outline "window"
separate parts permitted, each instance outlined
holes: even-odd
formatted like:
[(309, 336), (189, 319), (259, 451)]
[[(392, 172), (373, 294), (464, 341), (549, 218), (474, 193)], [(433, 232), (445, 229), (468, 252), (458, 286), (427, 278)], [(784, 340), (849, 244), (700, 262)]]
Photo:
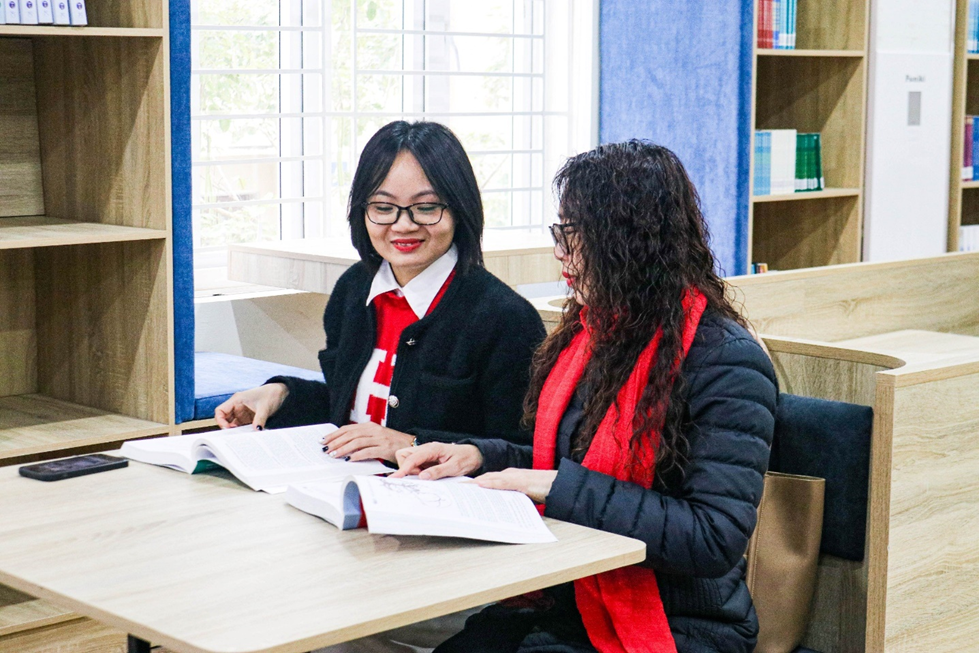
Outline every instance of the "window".
[(192, 0), (192, 92), (195, 262), (198, 268), (224, 266), (227, 244), (263, 240), (347, 236), (346, 201), (355, 165), (363, 145), (380, 126), (394, 119), (428, 119), (446, 123), (459, 137), (470, 156), (483, 194), (488, 229), (540, 228), (555, 219), (549, 181), (565, 157), (595, 144), (595, 0)]

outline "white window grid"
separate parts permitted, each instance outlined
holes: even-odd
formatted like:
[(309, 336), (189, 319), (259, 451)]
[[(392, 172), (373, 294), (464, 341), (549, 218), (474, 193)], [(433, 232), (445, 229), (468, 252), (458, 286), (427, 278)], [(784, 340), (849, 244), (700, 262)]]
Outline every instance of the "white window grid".
[[(549, 189), (550, 176), (565, 156), (595, 143), (594, 107), (595, 103), (594, 43), (584, 57), (587, 63), (584, 81), (563, 80), (567, 93), (560, 111), (553, 109), (545, 85), (548, 80), (548, 41), (560, 27), (544, 27), (555, 0), (513, 0), (513, 29), (508, 33), (427, 29), (416, 17), (430, 18), (430, 6), (448, 0), (402, 0), (404, 29), (365, 28), (358, 25), (358, 0), (280, 0), (280, 25), (203, 25), (191, 20), (195, 57), (201, 32), (216, 31), (279, 33), (279, 68), (202, 68), (193, 61), (195, 81), (205, 75), (278, 75), (279, 84), (279, 111), (259, 112), (201, 113), (199, 97), (193, 98), (192, 121), (199, 123), (226, 120), (276, 120), (279, 128), (279, 155), (201, 160), (195, 145), (193, 168), (229, 165), (275, 164), (279, 174), (277, 198), (202, 200), (195, 188), (195, 217), (207, 210), (254, 206), (277, 208), (279, 215), (278, 238), (296, 238), (346, 235), (346, 203), (331, 202), (328, 193), (345, 195), (349, 185), (339, 184), (330, 175), (337, 151), (331, 147), (332, 121), (349, 120), (353, 130), (343, 158), (354, 163), (370, 133), (358, 137), (357, 124), (368, 118), (380, 124), (396, 119), (430, 119), (450, 123), (457, 118), (511, 118), (511, 147), (484, 149), (466, 148), (471, 158), (503, 155), (509, 159), (509, 184), (481, 187), (487, 207), (488, 227), (503, 229), (541, 229), (554, 214)], [(511, 82), (511, 111), (456, 111), (431, 107), (425, 87), (430, 78), (439, 81), (465, 77), (504, 78)], [(510, 39), (512, 69), (505, 71), (436, 70), (429, 66), (428, 38), (449, 41), (467, 38)], [(351, 111), (332, 110), (332, 68), (311, 64), (332, 62), (331, 14), (333, 2), (349, 2), (353, 24), (349, 55), (351, 63)], [(402, 106), (400, 111), (359, 110), (358, 82), (367, 75), (402, 77)], [(358, 64), (358, 38), (373, 35), (399, 36), (403, 48), (401, 69), (361, 68)], [(567, 12), (563, 37), (569, 50), (573, 40), (594, 35), (595, 0), (564, 0)], [(199, 238), (194, 238), (198, 261), (210, 259), (212, 265), (225, 263), (225, 246), (202, 247)], [(509, 224), (494, 223), (488, 200), (500, 194), (509, 205)], [(555, 118), (563, 121), (562, 147), (548, 153), (549, 135), (546, 121)], [(312, 153), (306, 121), (319, 118), (319, 153)], [(306, 95), (318, 95), (319, 110), (306, 110)], [(578, 121), (571, 114), (582, 88), (591, 95), (584, 103), (578, 98)], [(304, 88), (307, 76), (320, 75), (320, 88)], [(316, 25), (303, 24), (311, 12), (323, 11)], [(310, 42), (322, 50), (305, 62)], [(301, 174), (284, 174), (285, 166), (300, 165)], [(306, 174), (311, 163), (319, 163), (319, 176)], [(573, 54), (568, 52), (565, 75), (570, 76)], [(572, 3), (577, 2), (578, 21), (571, 21)], [(518, 46), (522, 46), (524, 61), (517, 62)], [(517, 26), (520, 8), (525, 25)]]

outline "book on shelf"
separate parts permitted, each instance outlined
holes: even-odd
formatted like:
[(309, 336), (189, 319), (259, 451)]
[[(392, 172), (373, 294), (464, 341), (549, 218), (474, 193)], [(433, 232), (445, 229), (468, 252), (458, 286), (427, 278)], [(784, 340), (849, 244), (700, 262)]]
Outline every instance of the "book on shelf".
[(19, 0), (3, 0), (2, 11), (0, 11), (0, 24), (20, 24), (19, 4)]
[(350, 475), (385, 473), (392, 471), (378, 461), (349, 462), (332, 458), (322, 451), (321, 438), (338, 428), (330, 423), (307, 426), (259, 431), (249, 426), (203, 433), (129, 441), (123, 444), (120, 451), (121, 455), (131, 460), (166, 467), (191, 474), (221, 466), (254, 490), (272, 493), (282, 492), (288, 484), (323, 478), (341, 478)]
[(961, 252), (970, 252), (979, 251), (979, 225), (964, 225), (959, 227), (959, 246), (958, 250)]
[(54, 24), (53, 8), (52, 5), (53, 0), (37, 0), (38, 20), (39, 24)]
[(974, 175), (973, 167), (974, 165), (973, 134), (974, 126), (974, 116), (966, 116), (964, 124), (963, 161), (961, 173), (961, 179), (965, 181), (972, 180)]
[(757, 18), (758, 32), (757, 48), (762, 49), (794, 49), (796, 45), (796, 26), (797, 0), (758, 0)]
[(88, 24), (85, 0), (68, 0), (70, 21), (72, 26), (85, 26)]
[(27, 25), (38, 25), (38, 14), (36, 0), (19, 0), (19, 5), (20, 23)]
[(342, 530), (366, 526), (369, 532), (375, 534), (439, 536), (454, 537), (509, 543), (540, 543), (556, 541), (530, 499), (520, 492), (482, 488), (464, 478), (429, 481), (412, 478), (388, 478), (376, 476), (354, 476), (343, 479), (290, 484), (286, 491), (285, 501), (300, 510), (321, 518)]
[(54, 25), (70, 25), (70, 14), (68, 6), (68, 0), (52, 0), (52, 4), (54, 20)]
[(968, 0), (967, 11), (967, 28), (966, 41), (968, 53), (979, 53), (979, 0)]
[(821, 136), (817, 133), (799, 133), (795, 130), (760, 130), (755, 132), (754, 151), (754, 183), (753, 192), (754, 196), (780, 195), (821, 190), (825, 188), (821, 162)]

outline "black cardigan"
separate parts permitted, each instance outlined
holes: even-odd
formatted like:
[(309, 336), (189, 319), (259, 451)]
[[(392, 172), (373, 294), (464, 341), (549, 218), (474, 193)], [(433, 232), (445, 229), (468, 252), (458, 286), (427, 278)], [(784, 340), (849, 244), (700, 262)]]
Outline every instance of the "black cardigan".
[[(545, 335), (541, 319), (530, 303), (483, 268), (476, 268), (455, 276), (431, 314), (404, 329), (397, 350), (397, 360), (389, 394), (397, 399), (397, 407), (389, 403), (387, 427), (417, 436), (419, 441), (456, 441), (465, 437), (496, 438), (519, 443), (530, 442), (519, 427), (532, 354)], [(375, 307), (366, 304), (374, 274), (362, 263), (355, 264), (339, 278), (324, 312), (326, 348), (318, 354), (326, 383), (278, 376), (268, 381), (286, 383), (290, 391), (281, 408), (267, 422), (269, 428), (328, 422), (347, 425), (357, 385), (376, 343)]]
[[(668, 620), (680, 653), (711, 651), (726, 653), (754, 650), (758, 622), (744, 580), (743, 555), (754, 527), (773, 435), (777, 385), (771, 361), (746, 330), (711, 311), (705, 312), (681, 372), (686, 382), (684, 431), (689, 443), (688, 459), (683, 469), (658, 475), (651, 491), (587, 469), (567, 458), (561, 459), (557, 475), (545, 503), (546, 516), (639, 539), (647, 544), (645, 565), (654, 569)], [(531, 466), (531, 447), (491, 441), (473, 441), (484, 455), (484, 471)], [(562, 626), (561, 633), (584, 633), (577, 611), (567, 591), (555, 591), (558, 612), (579, 622)], [(525, 639), (521, 651), (554, 645), (553, 636), (539, 632)], [(558, 442), (558, 451), (570, 449), (565, 443)]]

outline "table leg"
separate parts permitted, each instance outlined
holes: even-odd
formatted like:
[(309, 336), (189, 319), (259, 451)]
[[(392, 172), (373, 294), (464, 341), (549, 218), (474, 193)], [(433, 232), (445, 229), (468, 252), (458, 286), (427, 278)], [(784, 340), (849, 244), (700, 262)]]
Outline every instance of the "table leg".
[(132, 635), (128, 635), (127, 648), (128, 653), (150, 653), (151, 648), (150, 643)]

